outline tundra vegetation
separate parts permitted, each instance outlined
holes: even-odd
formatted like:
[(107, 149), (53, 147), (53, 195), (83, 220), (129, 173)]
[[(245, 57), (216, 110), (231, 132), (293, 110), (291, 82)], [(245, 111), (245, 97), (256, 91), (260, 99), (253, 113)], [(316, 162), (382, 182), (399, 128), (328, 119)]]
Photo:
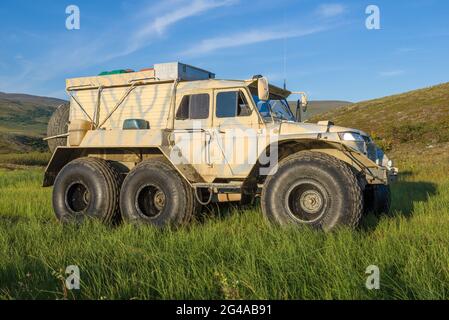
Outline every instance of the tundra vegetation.
[[(373, 135), (389, 152), (401, 171), (399, 181), (392, 185), (392, 209), (390, 214), (378, 217), (371, 214), (364, 217), (358, 230), (342, 228), (328, 234), (305, 227), (282, 228), (271, 225), (264, 220), (258, 206), (244, 208), (236, 206), (209, 208), (190, 226), (177, 230), (157, 230), (153, 228), (122, 225), (110, 228), (92, 220), (80, 226), (58, 224), (51, 207), (51, 189), (40, 188), (44, 168), (38, 167), (48, 160), (49, 154), (0, 155), (0, 213), (0, 299), (34, 298), (55, 299), (215, 299), (449, 299), (449, 219), (449, 128), (447, 120), (449, 113), (449, 83), (404, 94), (351, 105), (314, 118), (314, 120), (329, 119), (342, 126), (359, 128)], [(66, 291), (64, 270), (70, 265), (80, 266), (81, 290)], [(365, 286), (367, 275), (364, 270), (371, 265), (379, 266), (380, 273), (380, 290), (368, 290)]]

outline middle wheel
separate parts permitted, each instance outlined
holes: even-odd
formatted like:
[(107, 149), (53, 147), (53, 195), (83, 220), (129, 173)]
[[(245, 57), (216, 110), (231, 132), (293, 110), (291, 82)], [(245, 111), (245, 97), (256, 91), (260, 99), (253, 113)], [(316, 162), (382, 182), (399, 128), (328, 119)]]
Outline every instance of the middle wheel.
[(123, 218), (128, 222), (133, 223), (138, 223), (151, 224), (158, 227), (173, 226), (178, 226), (188, 222), (194, 211), (194, 206), (192, 190), (179, 174), (175, 170), (171, 165), (162, 160), (157, 159), (145, 161), (136, 166), (127, 176), (122, 186), (120, 197), (120, 206)]

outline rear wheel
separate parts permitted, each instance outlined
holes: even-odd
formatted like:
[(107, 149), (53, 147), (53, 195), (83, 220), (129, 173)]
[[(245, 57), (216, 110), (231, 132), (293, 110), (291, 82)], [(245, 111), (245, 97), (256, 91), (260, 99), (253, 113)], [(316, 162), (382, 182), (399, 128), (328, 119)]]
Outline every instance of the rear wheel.
[(104, 160), (95, 158), (82, 158), (73, 161), (66, 165), (58, 175), (55, 181), (53, 192), (53, 205), (57, 218), (62, 222), (81, 222), (87, 218), (93, 218), (98, 219), (105, 223), (112, 223), (118, 221), (119, 217), (119, 203), (120, 177), (118, 172)]
[(317, 152), (300, 152), (282, 160), (279, 164), (278, 171), (273, 175), (268, 177), (264, 186), (261, 197), (262, 210), (269, 220), (279, 224), (309, 225), (316, 228), (328, 231), (338, 226), (344, 225), (353, 227), (357, 226), (361, 216), (363, 205), (362, 192), (355, 176), (347, 165), (336, 158)]
[[(69, 116), (70, 104), (64, 104), (59, 106), (53, 114), (49, 121), (47, 128), (47, 137), (51, 137), (64, 134), (68, 132)], [(48, 146), (51, 153), (53, 153), (56, 148), (60, 146), (66, 146), (67, 142), (67, 138), (65, 137), (63, 138), (59, 138), (48, 140)]]
[(154, 159), (142, 162), (131, 171), (125, 179), (121, 192), (120, 201), (120, 206), (123, 218), (130, 223), (145, 224), (150, 224), (158, 227), (173, 226), (179, 226), (188, 223), (191, 219), (196, 209), (196, 204), (193, 192), (188, 184), (170, 165), (161, 159)]

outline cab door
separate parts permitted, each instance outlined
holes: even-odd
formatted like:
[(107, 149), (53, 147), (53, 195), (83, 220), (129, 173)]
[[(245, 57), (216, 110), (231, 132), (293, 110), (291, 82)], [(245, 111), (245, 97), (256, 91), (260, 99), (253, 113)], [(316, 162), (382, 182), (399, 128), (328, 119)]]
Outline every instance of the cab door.
[(207, 181), (213, 178), (212, 165), (210, 156), (211, 128), (212, 90), (208, 91), (191, 93), (183, 93), (177, 100), (177, 104), (175, 113), (174, 128), (171, 138), (173, 144), (170, 157), (172, 162), (176, 165), (192, 165), (200, 175)]
[(237, 88), (233, 89), (226, 89), (214, 90), (214, 106), (215, 106), (213, 118), (213, 142), (211, 145), (211, 160), (214, 166), (220, 173), (220, 177), (238, 177), (245, 178), (248, 174), (256, 162), (259, 153), (258, 146), (258, 135), (260, 134), (261, 126), (257, 112), (254, 109), (255, 107), (249, 94), (245, 88)]

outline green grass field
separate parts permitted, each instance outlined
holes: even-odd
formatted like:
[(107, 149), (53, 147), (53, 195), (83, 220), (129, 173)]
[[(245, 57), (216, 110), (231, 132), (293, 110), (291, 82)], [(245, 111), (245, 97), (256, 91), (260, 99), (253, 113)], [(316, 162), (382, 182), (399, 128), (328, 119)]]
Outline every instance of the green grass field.
[[(62, 226), (55, 219), (51, 204), (51, 189), (41, 188), (43, 168), (51, 155), (37, 153), (0, 155), (0, 299), (36, 298), (55, 299), (350, 299), (449, 299), (449, 128), (448, 123), (449, 105), (449, 83), (425, 89), (356, 104), (321, 115), (312, 120), (330, 119), (343, 126), (359, 128), (373, 135), (377, 142), (388, 151), (400, 169), (400, 180), (392, 186), (392, 212), (386, 217), (365, 216), (358, 230), (341, 229), (329, 234), (302, 228), (281, 228), (268, 225), (258, 207), (215, 210), (204, 219), (180, 230), (156, 230), (149, 227), (138, 228), (127, 225), (112, 228), (93, 222), (80, 226)], [(64, 270), (69, 265), (79, 265), (81, 273), (81, 291), (66, 291), (63, 286)], [(367, 276), (364, 271), (370, 264), (380, 267), (381, 290), (368, 290), (365, 286)]]
[[(273, 227), (266, 222), (258, 208), (223, 210), (210, 215), (203, 221), (177, 231), (161, 231), (146, 227), (137, 228), (127, 225), (111, 228), (94, 222), (79, 226), (62, 226), (55, 220), (51, 206), (51, 189), (40, 188), (43, 169), (11, 170), (0, 169), (0, 299), (36, 298), (53, 299), (274, 299), (449, 299), (449, 175), (449, 156), (415, 158), (399, 162), (403, 176), (393, 187), (393, 213), (379, 219), (373, 216), (366, 216), (358, 230), (343, 229), (327, 234), (306, 228), (294, 229)], [(78, 265), (81, 271), (81, 291), (65, 291), (63, 284), (64, 269), (70, 265)], [(380, 267), (381, 289), (369, 291), (365, 286), (366, 277), (365, 270), (370, 264)]]

